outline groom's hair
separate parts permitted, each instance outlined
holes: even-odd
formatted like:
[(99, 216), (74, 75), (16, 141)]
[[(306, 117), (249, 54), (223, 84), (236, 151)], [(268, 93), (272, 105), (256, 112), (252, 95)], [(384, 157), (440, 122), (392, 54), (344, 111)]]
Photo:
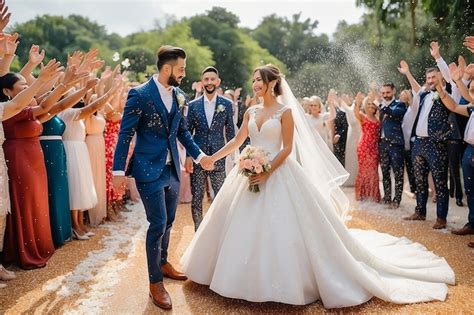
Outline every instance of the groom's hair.
[(205, 73), (212, 72), (217, 74), (217, 76), (219, 76), (219, 72), (218, 71), (215, 67), (211, 66), (208, 67), (207, 67), (202, 71), (201, 75), (202, 77)]
[(160, 47), (157, 54), (157, 66), (158, 70), (162, 69), (163, 65), (168, 64), (172, 61), (174, 62), (175, 61), (179, 59), (179, 58), (186, 59), (186, 54), (184, 50), (182, 48), (178, 47), (174, 47), (169, 45), (165, 45)]

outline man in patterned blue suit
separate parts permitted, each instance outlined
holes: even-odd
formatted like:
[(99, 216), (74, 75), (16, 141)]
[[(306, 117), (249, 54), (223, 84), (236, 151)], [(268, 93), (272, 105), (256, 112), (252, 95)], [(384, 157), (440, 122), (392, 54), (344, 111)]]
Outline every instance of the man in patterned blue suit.
[(451, 135), (451, 128), (448, 119), (450, 112), (443, 104), (435, 88), (438, 81), (438, 74), (439, 70), (436, 68), (430, 68), (426, 70), (426, 81), (427, 89), (422, 89), (413, 77), (406, 62), (401, 60), (399, 71), (406, 76), (416, 94), (413, 100), (413, 109), (417, 112), (412, 132), (412, 138), (414, 138), (414, 142), (412, 150), (412, 157), (416, 182), (416, 199), (417, 203), (414, 214), (404, 219), (409, 220), (426, 220), (426, 207), (428, 196), (428, 174), (431, 172), (435, 186), (437, 207), (437, 220), (432, 229), (442, 229), (446, 227), (446, 219), (448, 211), (449, 201), (447, 182), (448, 161), (447, 142)]
[[(125, 183), (125, 175), (130, 175), (134, 177), (150, 224), (146, 235), (146, 249), (150, 288), (149, 294), (154, 304), (164, 309), (172, 309), (171, 300), (163, 284), (163, 276), (180, 281), (187, 279), (184, 275), (176, 270), (167, 260), (170, 232), (175, 216), (180, 185), (179, 179), (180, 173), (179, 159), (177, 147), (178, 139), (193, 158), (207, 168), (212, 169), (213, 165), (209, 158), (203, 153), (195, 143), (186, 127), (186, 122), (179, 109), (185, 103), (184, 96), (178, 92), (177, 88), (185, 76), (186, 58), (185, 51), (181, 48), (169, 46), (162, 46), (158, 52), (157, 65), (158, 73), (147, 82), (130, 90), (124, 111), (113, 163), (114, 187), (121, 188)], [(136, 132), (137, 137), (134, 150), (126, 172), (125, 166), (131, 140)]]
[[(380, 121), (381, 123), (379, 149), (380, 153), (380, 161), (382, 172), (384, 193), (383, 202), (390, 205), (393, 208), (398, 208), (402, 198), (404, 175), (404, 139), (401, 125), (403, 120), (404, 115), (407, 110), (405, 104), (395, 100), (395, 87), (393, 83), (386, 83), (381, 88), (382, 102), (380, 105)], [(393, 201), (391, 197), (392, 193), (391, 176), (390, 168), (393, 171), (395, 179), (395, 193)]]
[[(212, 155), (223, 147), (225, 143), (231, 140), (235, 135), (233, 119), (233, 113), (232, 102), (228, 99), (217, 94), (217, 89), (221, 83), (218, 71), (215, 67), (208, 67), (202, 71), (201, 83), (204, 88), (204, 94), (190, 103), (187, 119), (188, 130), (193, 134), (193, 139), (203, 152), (208, 155)], [(215, 163), (215, 169), (209, 171), (197, 164), (193, 165), (192, 159), (188, 157), (186, 163), (186, 170), (191, 173), (191, 184), (192, 200), (191, 209), (196, 231), (202, 221), (202, 204), (205, 186), (208, 177), (209, 178), (214, 192), (217, 195), (224, 182), (226, 174), (225, 171), (225, 159), (221, 159)]]

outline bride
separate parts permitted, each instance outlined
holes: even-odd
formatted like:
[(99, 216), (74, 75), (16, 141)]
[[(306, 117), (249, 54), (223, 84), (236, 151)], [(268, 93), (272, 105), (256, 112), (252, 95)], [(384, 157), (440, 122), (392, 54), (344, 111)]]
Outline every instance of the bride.
[[(454, 272), (443, 258), (438, 257), (418, 243), (373, 231), (349, 229), (344, 225), (344, 216), (350, 203), (339, 187), (349, 176), (319, 136), (314, 136), (306, 122), (304, 114), (278, 68), (272, 65), (256, 68), (253, 75), (253, 89), (258, 97), (263, 97), (263, 104), (248, 108), (237, 136), (211, 158), (216, 161), (233, 152), (250, 136), (252, 146), (261, 148), (269, 152), (271, 160), (271, 172), (247, 178), (239, 174), (238, 166), (232, 170), (182, 258), (185, 273), (194, 282), (206, 285), (222, 296), (257, 302), (272, 301), (300, 305), (320, 300), (326, 308), (348, 307), (364, 303), (374, 297), (396, 303), (412, 303), (446, 299), (447, 284), (455, 284)], [(249, 184), (259, 184), (260, 192), (256, 193), (248, 191)]]

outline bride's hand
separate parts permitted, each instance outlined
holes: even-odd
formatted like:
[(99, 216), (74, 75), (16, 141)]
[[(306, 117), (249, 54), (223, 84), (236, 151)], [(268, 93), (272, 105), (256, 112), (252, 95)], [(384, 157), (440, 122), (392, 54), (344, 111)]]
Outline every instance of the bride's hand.
[(255, 185), (263, 183), (267, 180), (271, 173), (265, 172), (255, 175), (253, 175), (249, 177), (249, 181), (250, 185)]

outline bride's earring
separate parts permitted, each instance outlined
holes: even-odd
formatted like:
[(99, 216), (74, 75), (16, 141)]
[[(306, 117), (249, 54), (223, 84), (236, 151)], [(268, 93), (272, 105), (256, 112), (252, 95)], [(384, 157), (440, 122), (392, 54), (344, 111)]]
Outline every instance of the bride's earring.
[(274, 96), (275, 96), (274, 90), (275, 86), (273, 85), (271, 89), (271, 95)]

